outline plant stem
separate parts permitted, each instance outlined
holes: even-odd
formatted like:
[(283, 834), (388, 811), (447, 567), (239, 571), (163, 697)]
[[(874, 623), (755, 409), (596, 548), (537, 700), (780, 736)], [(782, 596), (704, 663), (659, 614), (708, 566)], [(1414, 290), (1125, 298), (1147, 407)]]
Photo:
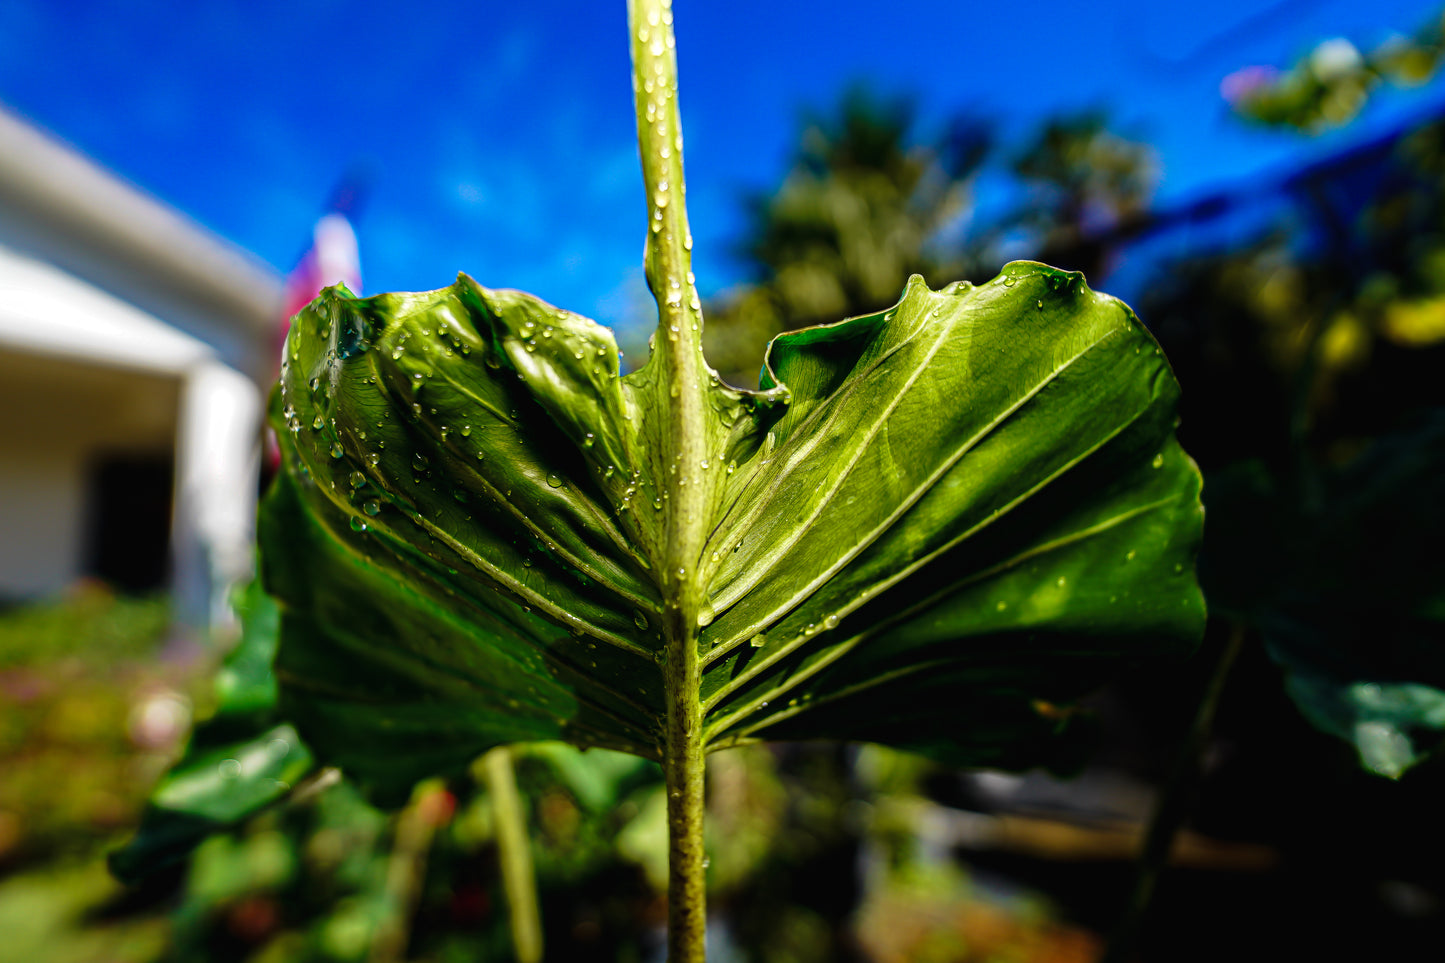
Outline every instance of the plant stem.
[(389, 914), (380, 925), (373, 939), (368, 959), (369, 963), (397, 963), (403, 959), (411, 930), (411, 923), (424, 880), (428, 855), (437, 828), (434, 797), (445, 790), (434, 780), (428, 780), (417, 785), (408, 804), (396, 817), (395, 837), (386, 875), (385, 890), (389, 904)]
[(667, 796), (669, 844), (668, 926), (668, 963), (701, 963), (705, 958), (706, 901), (704, 835), (704, 755), (701, 734), (698, 688), (700, 670), (694, 644), (689, 640), (693, 656), (669, 661), (666, 668), (670, 697), (666, 726), (666, 746), (663, 766)]
[[(706, 472), (708, 429), (706, 390), (712, 373), (704, 361), (701, 345), (702, 314), (691, 268), (691, 239), (686, 212), (675, 51), (670, 0), (628, 0), (639, 146), (649, 213), (645, 255), (646, 278), (659, 307), (659, 323), (654, 341), (658, 383), (669, 395), (661, 437), (669, 482), (666, 493), (664, 559), (670, 565), (662, 574), (667, 599), (695, 612), (701, 608), (703, 590), (697, 569), (707, 532), (705, 523), (715, 472)], [(687, 627), (687, 635), (696, 635), (695, 623)]]
[(655, 389), (667, 392), (659, 434), (665, 461), (666, 490), (657, 495), (666, 502), (662, 523), (663, 667), (668, 704), (662, 753), (668, 804), (669, 850), (669, 960), (673, 963), (701, 963), (704, 959), (706, 915), (703, 834), (704, 765), (699, 688), (698, 619), (707, 597), (699, 569), (718, 472), (708, 472), (708, 413), (706, 391), (712, 377), (701, 352), (702, 310), (690, 266), (692, 241), (687, 223), (671, 0), (629, 0), (629, 26), (639, 144), (648, 212), (645, 264), (647, 280), (659, 306), (659, 324), (654, 341)]
[(543, 943), (533, 864), (525, 817), (516, 784), (510, 749), (503, 745), (483, 755), (482, 765), (493, 809), (503, 885), (509, 910), (510, 926), (517, 963), (540, 963)]
[(1245, 639), (1245, 627), (1236, 624), (1212, 672), (1190, 728), (1177, 754), (1168, 780), (1155, 808), (1139, 859), (1137, 873), (1127, 909), (1111, 936), (1101, 963), (1124, 963), (1133, 952), (1158, 879), (1171, 851), (1175, 837), (1189, 814), (1199, 779), (1201, 758), (1206, 747), (1225, 683)]

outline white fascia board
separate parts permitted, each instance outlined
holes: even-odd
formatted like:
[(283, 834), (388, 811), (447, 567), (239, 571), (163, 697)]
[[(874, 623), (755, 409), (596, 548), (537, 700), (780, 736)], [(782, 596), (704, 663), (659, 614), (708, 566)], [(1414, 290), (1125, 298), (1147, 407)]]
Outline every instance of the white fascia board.
[(252, 336), (270, 336), (281, 306), (282, 282), (274, 269), (67, 146), (45, 134), (0, 105), (0, 206), (17, 203), (76, 243), (104, 259), (141, 273), (149, 287), (173, 290), (205, 310), (218, 312), (223, 321), (249, 329)]
[(213, 349), (204, 342), (174, 328), (130, 304), (55, 267), (0, 247), (0, 347), (110, 366), (181, 375), (200, 362), (215, 355)]

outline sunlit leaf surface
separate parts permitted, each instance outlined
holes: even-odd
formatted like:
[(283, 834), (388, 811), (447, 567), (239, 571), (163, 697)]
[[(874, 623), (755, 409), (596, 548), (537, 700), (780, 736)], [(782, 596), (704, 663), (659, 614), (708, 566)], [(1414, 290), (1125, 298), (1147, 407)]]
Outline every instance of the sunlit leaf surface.
[(1192, 573), (1201, 521), (1198, 472), (1173, 437), (1178, 386), (1154, 341), (1122, 303), (1088, 290), (1081, 276), (1018, 261), (989, 284), (931, 290), (915, 276), (897, 305), (883, 312), (780, 336), (770, 347), (760, 393), (711, 384), (707, 456), (699, 466), (670, 463), (657, 434), (671, 394), (650, 365), (623, 377), (609, 330), (519, 292), (486, 290), (465, 276), (442, 291), (358, 299), (330, 288), (294, 322), (273, 414), (287, 466), (264, 505), (261, 532), (266, 587), (282, 604), (278, 669), (284, 712), (322, 756), (375, 787), (394, 787), (465, 763), (493, 744), (555, 739), (660, 757), (666, 694), (660, 668), (665, 505), (679, 483), (708, 485), (707, 544), (695, 562), (711, 597), (699, 630), (705, 734), (711, 748), (754, 739), (842, 738), (890, 743), (960, 764), (1021, 765), (1059, 760), (1069, 701), (1127, 663), (1189, 650), (1203, 626), (1203, 603)]

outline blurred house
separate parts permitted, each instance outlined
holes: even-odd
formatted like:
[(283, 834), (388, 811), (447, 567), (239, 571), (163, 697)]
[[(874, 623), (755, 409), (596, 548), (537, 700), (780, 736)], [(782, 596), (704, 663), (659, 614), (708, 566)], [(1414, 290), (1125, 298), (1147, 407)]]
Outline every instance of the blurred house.
[(280, 276), (257, 260), (0, 108), (0, 412), (0, 602), (52, 595), (81, 577), (100, 578), (126, 591), (173, 590), (180, 618), (195, 625), (225, 617), (225, 588), (250, 572), (264, 392), (273, 371), (282, 288)]

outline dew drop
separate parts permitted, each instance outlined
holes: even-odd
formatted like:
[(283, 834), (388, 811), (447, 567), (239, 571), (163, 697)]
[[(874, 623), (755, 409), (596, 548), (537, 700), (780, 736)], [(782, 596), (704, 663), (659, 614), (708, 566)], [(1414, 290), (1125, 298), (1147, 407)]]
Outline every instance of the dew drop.
[(762, 648), (766, 642), (764, 634), (757, 634), (750, 639), (750, 646), (754, 648)]
[(561, 478), (555, 474), (549, 474), (546, 479), (547, 485), (552, 488), (559, 488), (562, 486), (563, 482)]
[(367, 530), (368, 526), (361, 518), (354, 516), (350, 518), (349, 523), (351, 530), (358, 532), (363, 532)]
[(344, 447), (338, 442), (332, 445), (330, 452), (332, 458), (337, 459), (341, 458), (344, 454)]
[(1151, 463), (1154, 469), (1161, 469), (1164, 463), (1164, 457), (1162, 452), (1155, 455)]
[(823, 626), (826, 629), (830, 630), (836, 628), (840, 622), (839, 617), (835, 614), (831, 614), (824, 619)]
[(354, 489), (362, 487), (366, 484), (366, 477), (361, 471), (352, 471), (349, 477), (350, 486)]
[(364, 512), (368, 515), (373, 517), (378, 515), (381, 509), (380, 502), (376, 499), (368, 499), (362, 506)]

